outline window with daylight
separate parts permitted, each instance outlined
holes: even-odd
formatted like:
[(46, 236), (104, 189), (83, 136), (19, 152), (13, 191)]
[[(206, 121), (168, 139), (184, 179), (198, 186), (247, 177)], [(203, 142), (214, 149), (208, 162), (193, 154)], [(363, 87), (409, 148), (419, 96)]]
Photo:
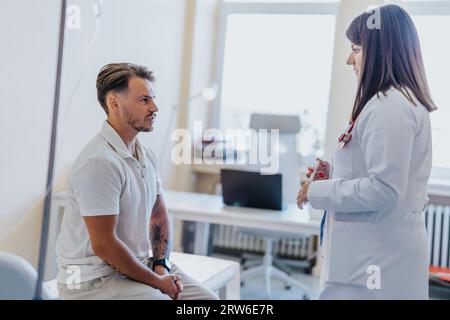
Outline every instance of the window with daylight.
[[(223, 42), (221, 68), (219, 68), (221, 91), (215, 124), (223, 129), (240, 128), (248, 128), (251, 113), (257, 113), (292, 115), (300, 115), (302, 129), (298, 136), (298, 151), (304, 156), (322, 156), (327, 123), (327, 113), (331, 78), (337, 1), (322, 1), (311, 3), (304, 1), (286, 1), (282, 4), (266, 4), (273, 1), (248, 1), (239, 1), (239, 5), (225, 4), (225, 14), (221, 40)], [(248, 5), (242, 2), (252, 2)]]
[(441, 38), (436, 36), (446, 30), (450, 30), (450, 15), (435, 16), (425, 15), (420, 16), (413, 16), (420, 36), (427, 75), (431, 92), (437, 106), (438, 110), (431, 114), (433, 135), (433, 165), (438, 168), (445, 168), (450, 169), (450, 150), (449, 146), (450, 136), (450, 99), (449, 82), (448, 78), (450, 73), (450, 45), (449, 41), (445, 41)]
[(450, 141), (450, 97), (449, 82), (448, 78), (450, 73), (450, 43), (444, 36), (450, 29), (450, 1), (446, 0), (434, 1), (427, 1), (410, 0), (397, 2), (405, 8), (412, 16), (417, 28), (421, 43), (426, 72), (432, 96), (438, 108), (439, 109), (431, 114), (433, 141), (433, 177), (443, 179), (450, 179), (450, 150), (448, 141)]

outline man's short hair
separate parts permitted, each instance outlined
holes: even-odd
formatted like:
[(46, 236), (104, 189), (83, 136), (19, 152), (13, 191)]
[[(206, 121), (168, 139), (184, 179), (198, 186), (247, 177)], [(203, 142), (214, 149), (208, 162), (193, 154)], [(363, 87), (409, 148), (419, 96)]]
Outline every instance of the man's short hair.
[(149, 71), (147, 67), (130, 63), (111, 63), (102, 67), (97, 77), (96, 85), (98, 101), (108, 115), (108, 108), (106, 102), (106, 95), (111, 91), (122, 92), (128, 89), (128, 83), (129, 79), (136, 76), (153, 82), (155, 78), (152, 71)]

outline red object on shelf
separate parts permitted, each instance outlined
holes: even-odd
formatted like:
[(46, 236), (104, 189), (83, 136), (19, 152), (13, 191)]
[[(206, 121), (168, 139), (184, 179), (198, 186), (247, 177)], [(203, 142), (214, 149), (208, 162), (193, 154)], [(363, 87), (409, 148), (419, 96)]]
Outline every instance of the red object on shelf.
[(442, 281), (449, 282), (450, 284), (450, 268), (449, 268), (430, 266), (429, 269), (430, 275), (431, 275), (437, 278)]
[(434, 273), (445, 273), (449, 275), (450, 275), (450, 268), (438, 267), (434, 266), (430, 266), (429, 268), (429, 272)]

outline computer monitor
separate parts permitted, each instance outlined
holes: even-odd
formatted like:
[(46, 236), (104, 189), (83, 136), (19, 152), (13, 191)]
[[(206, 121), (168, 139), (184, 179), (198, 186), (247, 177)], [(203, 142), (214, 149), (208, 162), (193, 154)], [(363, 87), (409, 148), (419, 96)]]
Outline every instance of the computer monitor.
[(266, 175), (262, 175), (258, 172), (241, 171), (237, 170), (223, 169), (221, 171), (221, 178), (223, 201), (226, 205), (260, 208), (264, 209), (281, 210), (283, 209), (282, 189), (282, 174)]

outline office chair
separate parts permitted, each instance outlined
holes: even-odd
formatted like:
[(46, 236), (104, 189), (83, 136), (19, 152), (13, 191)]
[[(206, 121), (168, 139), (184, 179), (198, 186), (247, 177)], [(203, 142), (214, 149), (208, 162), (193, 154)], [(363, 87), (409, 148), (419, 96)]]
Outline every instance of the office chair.
[[(255, 113), (251, 115), (250, 124), (250, 129), (279, 129), (280, 139), (280, 172), (283, 176), (283, 198), (289, 202), (295, 201), (296, 196), (296, 192), (300, 186), (300, 176), (293, 173), (299, 172), (300, 157), (296, 151), (296, 141), (295, 136), (300, 130), (300, 120), (298, 116), (291, 116), (260, 114)], [(284, 283), (285, 288), (296, 287), (300, 289), (304, 292), (303, 299), (308, 299), (309, 288), (290, 276), (289, 272), (285, 272), (274, 266), (274, 260), (273, 251), (274, 247), (280, 239), (288, 239), (293, 237), (301, 237), (301, 235), (294, 235), (281, 232), (269, 232), (256, 229), (239, 227), (237, 231), (243, 234), (256, 236), (262, 238), (264, 245), (264, 255), (262, 260), (262, 264), (245, 270), (241, 274), (242, 284), (245, 284), (245, 280), (261, 273), (264, 274), (265, 284), (265, 292), (267, 300), (271, 298), (271, 281), (272, 277), (280, 280)], [(243, 260), (248, 260), (244, 256)]]
[(269, 234), (265, 231), (247, 228), (239, 228), (242, 234), (254, 235), (262, 238), (264, 254), (262, 260), (262, 264), (249, 268), (241, 272), (241, 284), (245, 285), (245, 280), (253, 277), (259, 274), (263, 274), (265, 283), (265, 293), (266, 299), (271, 299), (272, 277), (279, 280), (284, 283), (285, 289), (289, 289), (292, 287), (296, 287), (303, 291), (302, 300), (308, 300), (310, 291), (309, 287), (295, 279), (287, 272), (280, 270), (280, 268), (275, 266), (275, 259), (273, 254), (274, 248), (280, 239), (288, 238), (292, 238), (292, 234), (286, 234), (274, 232)]

